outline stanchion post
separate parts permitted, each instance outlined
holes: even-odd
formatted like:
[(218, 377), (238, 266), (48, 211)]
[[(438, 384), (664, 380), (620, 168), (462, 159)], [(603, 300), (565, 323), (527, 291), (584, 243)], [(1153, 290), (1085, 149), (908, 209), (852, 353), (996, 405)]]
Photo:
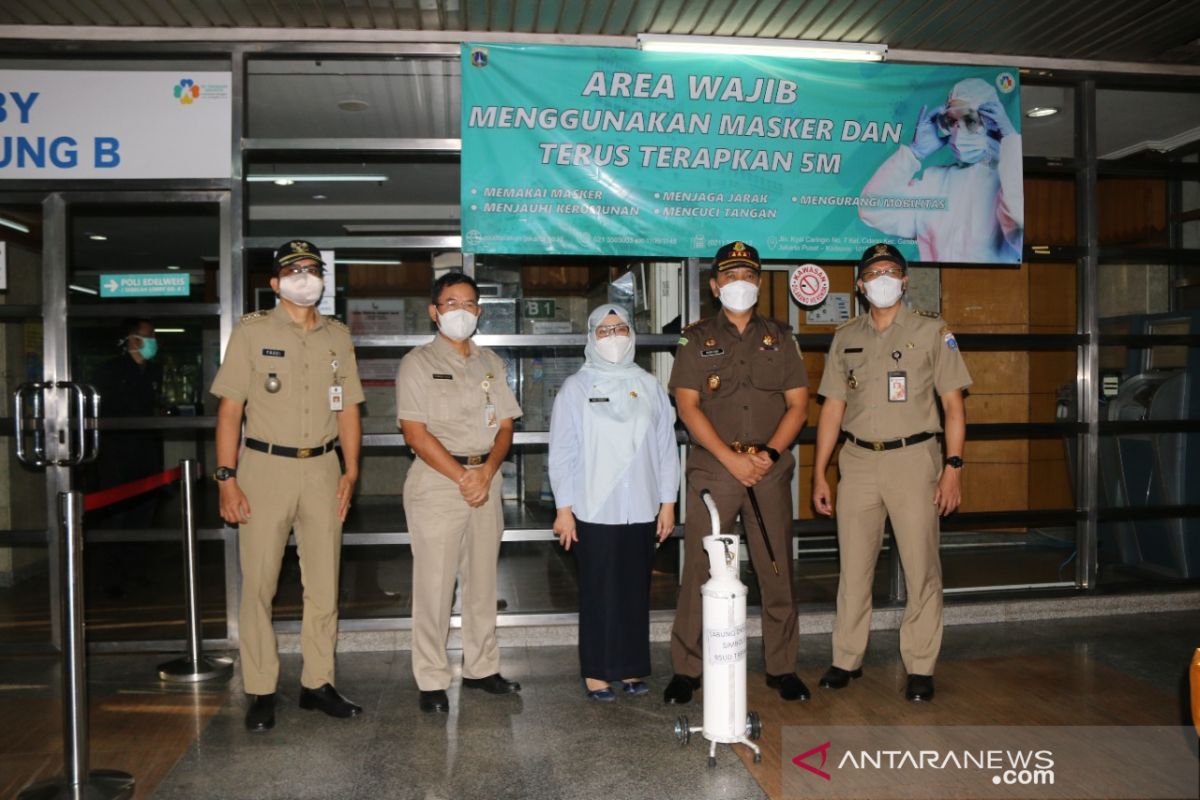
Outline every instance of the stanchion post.
[(37, 800), (90, 798), (120, 800), (133, 796), (135, 781), (130, 774), (113, 770), (89, 771), (88, 752), (88, 713), (85, 640), (84, 635), (83, 502), (81, 492), (74, 491), (58, 494), (63, 545), (60, 565), (64, 640), (63, 679), (63, 721), (65, 777), (29, 786), (17, 796), (22, 800)]
[(193, 492), (194, 482), (199, 474), (198, 463), (192, 459), (185, 459), (180, 462), (181, 484), (181, 516), (182, 522), (187, 652), (185, 656), (160, 665), (158, 671), (160, 679), (167, 682), (192, 683), (218, 679), (228, 680), (232, 673), (232, 660), (225, 657), (205, 656), (202, 651), (202, 616), (198, 597), (195, 518)]

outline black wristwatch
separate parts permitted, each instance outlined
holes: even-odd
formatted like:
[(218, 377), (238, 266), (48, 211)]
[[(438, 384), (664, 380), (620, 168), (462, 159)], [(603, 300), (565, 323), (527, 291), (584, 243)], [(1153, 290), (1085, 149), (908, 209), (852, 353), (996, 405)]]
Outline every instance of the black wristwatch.
[(944, 459), (944, 464), (956, 469), (960, 469), (964, 466), (964, 462), (962, 458), (958, 456), (949, 456)]
[(775, 449), (769, 446), (765, 446), (761, 449), (767, 453), (773, 462), (777, 462), (780, 458), (780, 453)]
[(237, 470), (234, 468), (223, 466), (219, 466), (213, 474), (213, 478), (218, 481), (224, 481), (236, 476)]

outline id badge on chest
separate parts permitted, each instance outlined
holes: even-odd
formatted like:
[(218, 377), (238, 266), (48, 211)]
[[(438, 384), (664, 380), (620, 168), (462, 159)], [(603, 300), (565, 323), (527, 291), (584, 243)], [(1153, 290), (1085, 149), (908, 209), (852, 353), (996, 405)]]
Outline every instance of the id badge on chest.
[(888, 374), (888, 402), (907, 402), (907, 377), (905, 371), (890, 371)]
[(334, 385), (329, 387), (329, 407), (331, 411), (338, 412), (343, 411), (343, 387), (339, 385)]
[(498, 422), (495, 403), (487, 402), (484, 407), (484, 420), (486, 428), (494, 428), (498, 427)]

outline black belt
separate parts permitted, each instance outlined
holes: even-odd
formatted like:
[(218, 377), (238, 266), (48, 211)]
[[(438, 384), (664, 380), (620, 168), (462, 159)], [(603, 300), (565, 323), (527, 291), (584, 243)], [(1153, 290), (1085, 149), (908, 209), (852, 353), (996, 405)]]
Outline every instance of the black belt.
[(847, 440), (863, 448), (876, 451), (891, 450), (913, 445), (932, 438), (937, 434), (930, 432), (926, 432), (899, 439), (878, 442), (858, 439), (848, 432), (845, 435)]
[(451, 455), (459, 464), (466, 466), (478, 466), (484, 463), (490, 455), (490, 451), (480, 455), (460, 456), (462, 455)]
[(335, 449), (338, 444), (337, 437), (324, 445), (310, 448), (298, 448), (275, 445), (259, 440), (247, 438), (245, 443), (248, 448), (272, 455), (295, 458), (308, 458), (322, 455)]

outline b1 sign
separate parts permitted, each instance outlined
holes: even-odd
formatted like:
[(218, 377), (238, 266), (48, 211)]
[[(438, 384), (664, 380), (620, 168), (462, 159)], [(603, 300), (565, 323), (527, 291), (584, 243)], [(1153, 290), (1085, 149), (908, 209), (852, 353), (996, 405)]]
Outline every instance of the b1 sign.
[(0, 179), (99, 179), (230, 178), (231, 174), (231, 74), (227, 72), (0, 70)]

